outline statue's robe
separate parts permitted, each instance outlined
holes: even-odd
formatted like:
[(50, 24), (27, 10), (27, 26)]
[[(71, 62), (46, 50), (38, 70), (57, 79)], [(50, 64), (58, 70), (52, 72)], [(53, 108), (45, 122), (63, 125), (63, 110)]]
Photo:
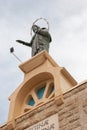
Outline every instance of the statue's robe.
[(32, 56), (33, 56), (42, 51), (43, 50), (47, 50), (45, 51), (49, 52), (49, 47), (50, 43), (52, 40), (50, 35), (47, 29), (45, 28), (41, 28), (41, 29), (37, 31), (34, 35), (31, 40), (30, 45), (32, 48)]

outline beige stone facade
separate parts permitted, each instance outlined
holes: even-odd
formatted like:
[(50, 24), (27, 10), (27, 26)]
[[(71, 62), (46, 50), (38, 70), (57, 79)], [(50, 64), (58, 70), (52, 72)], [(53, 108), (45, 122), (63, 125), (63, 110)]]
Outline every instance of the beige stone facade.
[[(19, 66), (24, 73), (24, 80), (21, 84), (10, 97), (10, 107), (9, 111), (8, 120), (6, 124), (0, 127), (0, 130), (87, 130), (87, 81), (82, 82), (84, 83), (77, 84), (77, 83), (72, 76), (68, 73), (66, 69), (57, 65), (53, 59), (44, 51), (43, 51), (28, 61)], [(41, 86), (45, 86), (45, 88), (44, 93), (42, 97), (38, 98), (39, 90), (41, 90)], [(27, 101), (29, 101), (29, 104), (27, 104)], [(31, 102), (32, 100), (33, 98), (33, 102)]]

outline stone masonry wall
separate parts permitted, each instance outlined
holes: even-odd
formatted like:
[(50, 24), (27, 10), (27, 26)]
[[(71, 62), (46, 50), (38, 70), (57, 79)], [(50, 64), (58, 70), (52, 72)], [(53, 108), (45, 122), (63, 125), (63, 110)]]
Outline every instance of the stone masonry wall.
[[(10, 127), (8, 124), (4, 124), (6, 125), (0, 127), (0, 130), (24, 130), (24, 129), (29, 127), (38, 122), (54, 114), (58, 113), (59, 126), (59, 130), (87, 130), (87, 82), (85, 82), (81, 84), (74, 88), (70, 91), (69, 91), (63, 95), (64, 99), (64, 103), (62, 105), (58, 106), (56, 105), (55, 100), (52, 101), (46, 104), (41, 107), (38, 108), (33, 111), (28, 113), (23, 116), (19, 117), (20, 118), (15, 119), (13, 127), (15, 128)], [(38, 130), (40, 129), (35, 129)]]
[(87, 83), (85, 83), (75, 88), (71, 91), (65, 94), (64, 97), (65, 102), (59, 107), (58, 108), (59, 112), (58, 110), (59, 119), (60, 129), (58, 130), (87, 130)]

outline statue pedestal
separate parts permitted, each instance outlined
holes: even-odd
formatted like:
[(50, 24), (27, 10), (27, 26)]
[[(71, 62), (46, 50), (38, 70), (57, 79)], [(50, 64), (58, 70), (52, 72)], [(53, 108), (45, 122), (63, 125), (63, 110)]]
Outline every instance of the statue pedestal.
[(10, 121), (26, 113), (26, 112), (30, 112), (36, 110), (37, 108), (42, 106), (48, 103), (48, 102), (55, 101), (55, 104), (59, 105), (63, 103), (64, 102), (63, 97), (63, 93), (67, 92), (69, 90), (78, 83), (73, 79), (73, 78), (67, 71), (64, 67), (60, 67), (51, 57), (46, 51), (42, 51), (33, 57), (29, 60), (21, 64), (19, 67), (23, 72), (24, 74), (24, 79), (22, 83), (20, 85), (14, 92), (10, 97), (10, 107), (8, 119)]

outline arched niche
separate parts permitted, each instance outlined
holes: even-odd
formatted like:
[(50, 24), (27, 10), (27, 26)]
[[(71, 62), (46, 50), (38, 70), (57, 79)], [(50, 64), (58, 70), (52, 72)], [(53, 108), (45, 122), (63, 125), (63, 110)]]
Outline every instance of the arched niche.
[[(50, 91), (54, 91), (52, 89), (53, 89), (55, 88), (51, 88), (54, 86), (54, 78), (52, 74), (47, 72), (42, 72), (44, 73), (40, 73), (36, 75), (30, 79), (24, 84), (23, 85), (20, 89), (16, 97), (15, 102), (15, 106), (14, 113), (15, 117), (20, 115), (29, 110), (33, 110), (31, 109), (38, 107), (38, 105), (45, 103), (47, 100), (48, 101), (48, 98), (50, 95), (51, 98), (50, 94), (49, 93), (50, 89), (49, 91), (50, 88), (52, 90)], [(30, 97), (31, 99), (33, 94), (33, 97), (36, 98), (36, 94), (33, 92), (43, 91), (39, 89), (44, 86), (42, 85), (47, 85), (44, 87), (49, 87), (48, 88), (47, 94), (46, 92), (44, 93), (46, 93), (44, 98), (42, 102), (40, 102), (38, 101), (42, 99), (38, 99), (38, 96), (37, 99), (35, 99), (35, 102), (37, 102), (35, 105), (30, 107), (30, 105), (28, 106), (27, 102)], [(49, 95), (49, 96), (48, 96), (46, 95), (48, 94)], [(47, 99), (46, 101), (46, 97), (47, 97)], [(47, 89), (47, 88), (44, 88), (46, 89)], [(31, 94), (31, 97), (30, 96)], [(52, 96), (53, 98), (53, 95)], [(49, 99), (50, 101), (50, 98)]]

